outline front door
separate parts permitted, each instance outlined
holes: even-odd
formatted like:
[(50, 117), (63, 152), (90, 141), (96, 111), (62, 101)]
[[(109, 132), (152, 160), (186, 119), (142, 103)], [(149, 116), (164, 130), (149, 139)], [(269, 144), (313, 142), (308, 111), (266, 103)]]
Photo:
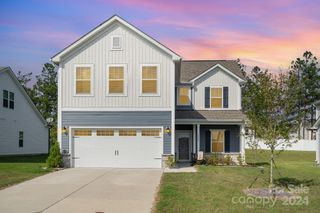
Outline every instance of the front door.
[(191, 156), (192, 132), (190, 131), (178, 131), (176, 134), (176, 140), (177, 160), (180, 161), (189, 161), (191, 160)]

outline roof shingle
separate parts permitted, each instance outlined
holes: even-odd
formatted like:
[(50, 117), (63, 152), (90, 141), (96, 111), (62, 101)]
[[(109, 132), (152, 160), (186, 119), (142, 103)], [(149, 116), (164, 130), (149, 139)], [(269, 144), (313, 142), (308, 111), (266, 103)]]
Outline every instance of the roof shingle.
[(245, 115), (243, 114), (241, 110), (183, 110), (179, 111), (178, 109), (175, 114), (175, 118), (177, 119), (194, 120), (215, 121), (242, 121), (246, 119)]

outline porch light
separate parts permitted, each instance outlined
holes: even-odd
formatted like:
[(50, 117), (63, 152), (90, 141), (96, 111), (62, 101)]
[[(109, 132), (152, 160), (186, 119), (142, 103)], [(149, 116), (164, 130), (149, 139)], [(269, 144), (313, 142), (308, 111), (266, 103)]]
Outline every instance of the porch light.
[(64, 135), (68, 135), (68, 131), (66, 127), (64, 126), (62, 130), (62, 132)]
[(171, 131), (170, 127), (166, 127), (165, 129), (165, 133), (168, 134), (172, 133), (171, 132)]

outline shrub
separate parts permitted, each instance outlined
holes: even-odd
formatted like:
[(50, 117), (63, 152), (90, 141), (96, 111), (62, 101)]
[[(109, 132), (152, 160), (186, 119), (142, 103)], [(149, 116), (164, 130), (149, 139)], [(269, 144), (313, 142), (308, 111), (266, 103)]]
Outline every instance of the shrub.
[(228, 154), (225, 159), (226, 166), (227, 165), (232, 165), (233, 163), (231, 156)]
[(53, 142), (50, 149), (49, 155), (47, 159), (46, 163), (49, 168), (56, 168), (62, 166), (62, 159), (58, 142)]
[(222, 156), (218, 158), (218, 161), (219, 165), (225, 165), (226, 164), (226, 160), (224, 156)]
[(167, 161), (166, 159), (166, 163), (167, 167), (172, 168), (176, 166), (176, 164), (175, 160), (173, 156), (168, 156)]
[(211, 156), (207, 157), (206, 158), (206, 165), (210, 165), (217, 166), (219, 162), (219, 158), (218, 158), (217, 154), (212, 154)]
[(243, 162), (242, 159), (240, 152), (237, 157), (238, 162), (240, 166), (243, 166)]

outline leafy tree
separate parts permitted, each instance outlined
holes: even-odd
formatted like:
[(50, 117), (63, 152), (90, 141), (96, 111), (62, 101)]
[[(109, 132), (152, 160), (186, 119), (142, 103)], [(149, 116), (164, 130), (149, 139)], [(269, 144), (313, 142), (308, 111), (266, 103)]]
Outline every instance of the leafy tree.
[(25, 90), (31, 99), (34, 101), (34, 91), (31, 86), (30, 88), (28, 85), (31, 82), (32, 78), (32, 72), (31, 72), (24, 74), (20, 71), (19, 70), (17, 74), (16, 75), (16, 76), (19, 82)]
[(252, 71), (250, 75), (247, 75), (245, 84), (243, 87), (243, 107), (246, 114), (250, 121), (250, 125), (256, 138), (260, 139), (271, 151), (270, 160), (270, 187), (272, 187), (274, 182), (273, 173), (275, 149), (280, 146), (284, 148), (291, 145), (294, 141), (291, 134), (297, 127), (296, 122), (288, 120), (288, 117), (293, 114), (295, 107), (296, 100), (292, 97), (290, 97), (291, 91), (289, 90), (288, 83), (291, 83), (291, 79), (286, 75), (281, 74), (277, 76), (268, 72), (268, 70), (262, 71), (259, 67), (255, 67)]

